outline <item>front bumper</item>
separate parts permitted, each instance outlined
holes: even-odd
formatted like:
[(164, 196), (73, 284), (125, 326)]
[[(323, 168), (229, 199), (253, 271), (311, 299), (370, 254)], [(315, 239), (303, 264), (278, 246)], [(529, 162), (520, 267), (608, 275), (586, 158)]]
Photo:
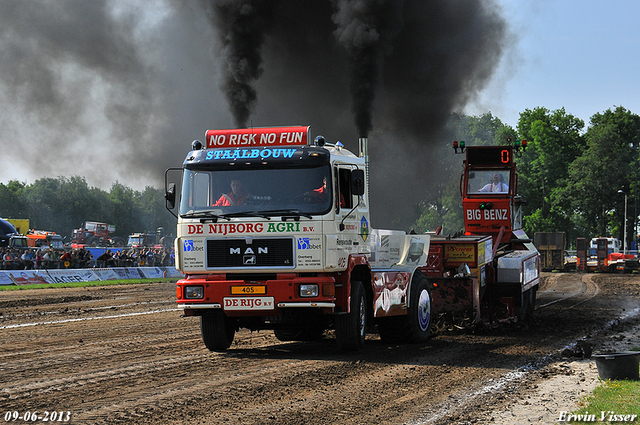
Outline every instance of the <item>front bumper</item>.
[[(258, 281), (234, 280), (218, 280), (213, 277), (202, 276), (192, 277), (178, 281), (177, 286), (177, 303), (179, 308), (184, 310), (186, 315), (200, 314), (205, 310), (223, 310), (228, 315), (232, 316), (255, 315), (281, 315), (284, 309), (314, 308), (327, 309), (326, 313), (332, 313), (336, 305), (335, 289), (336, 285), (335, 278), (328, 276), (314, 277), (294, 276), (289, 275), (274, 280)], [(190, 299), (184, 298), (185, 288), (191, 286), (203, 286), (203, 299)], [(300, 292), (300, 285), (318, 285), (318, 296), (312, 297), (301, 297)]]

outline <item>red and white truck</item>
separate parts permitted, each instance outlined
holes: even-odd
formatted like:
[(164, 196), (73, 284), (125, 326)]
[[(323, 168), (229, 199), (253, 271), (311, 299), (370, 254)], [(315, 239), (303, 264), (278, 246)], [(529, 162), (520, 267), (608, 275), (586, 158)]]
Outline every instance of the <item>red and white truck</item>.
[[(376, 327), (382, 339), (391, 342), (424, 342), (429, 336), (435, 311), (470, 311), (478, 321), (484, 313), (516, 316), (517, 311), (529, 308), (522, 296), (526, 290), (531, 304), (531, 291), (539, 282), (539, 261), (535, 263), (537, 252), (510, 223), (520, 209), (511, 210), (507, 199), (503, 205), (494, 194), (486, 197), (500, 205), (499, 212), (481, 213), (479, 219), (492, 233), (463, 235), (456, 238), (433, 234), (415, 235), (396, 230), (372, 229), (369, 211), (367, 139), (359, 139), (361, 153), (356, 156), (339, 143), (327, 143), (321, 135), (311, 141), (309, 126), (206, 131), (204, 143), (195, 140), (181, 168), (165, 172), (167, 208), (178, 217), (175, 267), (186, 275), (177, 284), (177, 303), (186, 316), (199, 316), (204, 343), (211, 351), (223, 351), (230, 347), (236, 331), (243, 327), (253, 330), (271, 329), (280, 341), (320, 339), (326, 329), (333, 329), (339, 349), (350, 351), (362, 348), (367, 331)], [(494, 249), (495, 238), (506, 234), (521, 241), (503, 254), (505, 236), (498, 239), (501, 251)], [(493, 285), (500, 256), (506, 261), (500, 287)], [(530, 249), (523, 255), (509, 257), (513, 249)], [(495, 231), (494, 221), (500, 230), (504, 220), (509, 230)], [(464, 208), (475, 210), (478, 206), (472, 203)], [(513, 196), (515, 189), (499, 197)], [(500, 168), (515, 167), (512, 162)]]

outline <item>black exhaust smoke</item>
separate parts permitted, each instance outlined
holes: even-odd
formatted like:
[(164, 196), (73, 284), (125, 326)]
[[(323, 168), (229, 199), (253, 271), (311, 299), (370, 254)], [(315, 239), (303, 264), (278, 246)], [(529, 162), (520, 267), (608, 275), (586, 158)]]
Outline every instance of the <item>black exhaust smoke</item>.
[(221, 52), (224, 60), (222, 88), (226, 96), (237, 127), (245, 127), (257, 100), (257, 93), (252, 83), (259, 78), (263, 71), (261, 66), (262, 58), (260, 50), (264, 42), (266, 30), (270, 20), (271, 0), (213, 0), (213, 22), (218, 31), (222, 48)]
[[(283, 77), (271, 79), (261, 87), (272, 108), (278, 108), (278, 114), (265, 114), (275, 119), (293, 118), (294, 122), (309, 122), (316, 126), (338, 127), (342, 121), (344, 92), (349, 85), (351, 111), (358, 137), (368, 137), (373, 130), (381, 133), (374, 139), (386, 141), (384, 147), (371, 143), (371, 158), (377, 170), (372, 179), (373, 206), (407, 204), (438, 195), (438, 185), (449, 172), (438, 169), (435, 149), (427, 149), (428, 144), (449, 139), (443, 132), (452, 112), (461, 110), (488, 83), (506, 45), (506, 24), (493, 0), (274, 0), (269, 3), (270, 24), (258, 18), (255, 28), (258, 34), (234, 28), (228, 15), (215, 21), (224, 40), (242, 35), (249, 43), (226, 43), (224, 58), (238, 63), (226, 63), (226, 69), (232, 70), (245, 63), (243, 53), (229, 51), (236, 47), (250, 46), (246, 63), (256, 63), (262, 43), (269, 59), (264, 71)], [(245, 105), (231, 105), (237, 124), (243, 124), (257, 100), (253, 87), (261, 73), (244, 73), (243, 91), (227, 91), (227, 97)], [(389, 208), (382, 208), (375, 213), (376, 221), (384, 225), (406, 226), (415, 220), (417, 208), (403, 208), (404, 216)], [(256, 0), (218, 1), (234, 12), (245, 10), (240, 6), (267, 7)], [(302, 94), (290, 95), (279, 90), (313, 93), (312, 105)], [(295, 104), (295, 111), (274, 102), (273, 97), (286, 98), (281, 104)], [(240, 86), (236, 75), (225, 83), (228, 89)], [(397, 181), (407, 182), (404, 192), (397, 189)], [(337, 136), (348, 140), (354, 140), (348, 133)]]
[[(6, 60), (0, 62), (0, 99), (6, 107), (0, 144), (7, 156), (17, 157), (15, 168), (28, 178), (57, 175), (64, 169), (89, 178), (89, 184), (107, 188), (115, 179), (131, 185), (139, 184), (161, 186), (163, 171), (184, 153), (184, 145), (175, 141), (197, 138), (205, 126), (223, 128), (229, 125), (225, 111), (230, 109), (235, 125), (245, 128), (251, 119), (259, 126), (296, 123), (311, 124), (332, 140), (340, 140), (355, 152), (357, 136), (371, 136), (370, 155), (376, 171), (370, 175), (376, 226), (396, 225), (399, 211), (413, 212), (411, 208), (384, 208), (389, 205), (406, 205), (431, 197), (436, 177), (451, 175), (438, 169), (436, 142), (450, 139), (441, 133), (454, 110), (458, 111), (482, 89), (491, 76), (508, 41), (505, 23), (494, 0), (173, 0), (141, 1), (98, 0), (87, 2), (60, 0), (53, 2), (0, 2), (0, 51)], [(31, 140), (34, 127), (39, 135), (33, 148), (44, 154), (23, 159), (16, 140)], [(74, 161), (75, 155), (89, 145), (101, 163)], [(407, 182), (405, 191), (398, 190), (398, 182)]]
[[(461, 108), (484, 87), (500, 58), (505, 42), (506, 24), (497, 13), (498, 8), (492, 0), (322, 0), (209, 0), (213, 23), (220, 39), (223, 76), (222, 86), (237, 126), (244, 126), (257, 105), (256, 83), (263, 73), (263, 52), (265, 43), (272, 58), (268, 71), (290, 75), (296, 72), (304, 72), (305, 76), (291, 76), (291, 80), (304, 81), (304, 87), (278, 87), (265, 87), (267, 92), (301, 89), (312, 93), (319, 92), (341, 93), (344, 89), (336, 79), (329, 85), (323, 85), (322, 67), (309, 67), (304, 64), (326, 62), (348, 74), (354, 123), (359, 137), (366, 137), (375, 127), (422, 139), (442, 129), (452, 111)], [(344, 49), (346, 56), (341, 58), (331, 46), (313, 45), (313, 39), (325, 38), (327, 32), (331, 33), (333, 42)], [(285, 61), (298, 69), (280, 69)], [(297, 40), (306, 41), (307, 48), (300, 48)], [(374, 121), (374, 105), (378, 117)], [(333, 108), (337, 105), (316, 105)]]
[(383, 63), (384, 54), (391, 50), (393, 39), (402, 26), (402, 10), (405, 2), (401, 0), (333, 0), (335, 12), (332, 18), (337, 27), (334, 33), (338, 42), (345, 47), (351, 59), (351, 78), (350, 85), (353, 105), (352, 110), (359, 136), (366, 137), (372, 128), (372, 111), (377, 85), (379, 81)]

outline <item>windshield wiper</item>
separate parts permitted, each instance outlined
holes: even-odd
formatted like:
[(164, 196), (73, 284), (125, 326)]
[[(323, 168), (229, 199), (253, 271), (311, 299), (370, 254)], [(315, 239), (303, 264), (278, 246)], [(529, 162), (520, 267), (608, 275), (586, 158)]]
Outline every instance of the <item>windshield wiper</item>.
[(241, 212), (237, 212), (224, 214), (220, 215), (221, 218), (229, 219), (231, 217), (239, 217), (246, 216), (259, 217), (264, 218), (269, 220), (272, 218), (271, 217), (261, 212), (249, 211), (245, 211)]
[(215, 223), (219, 219), (223, 219), (230, 220), (224, 215), (217, 215), (212, 212), (208, 211), (202, 211), (198, 212), (195, 211), (180, 215), (183, 218), (201, 218), (200, 222), (203, 223), (207, 221), (211, 220)]
[(311, 214), (302, 212), (298, 210), (292, 209), (284, 209), (280, 210), (275, 210), (261, 211), (261, 213), (271, 215), (271, 216), (278, 215), (282, 215), (282, 220), (284, 221), (290, 217), (295, 219), (299, 219), (302, 216), (310, 219), (314, 217)]

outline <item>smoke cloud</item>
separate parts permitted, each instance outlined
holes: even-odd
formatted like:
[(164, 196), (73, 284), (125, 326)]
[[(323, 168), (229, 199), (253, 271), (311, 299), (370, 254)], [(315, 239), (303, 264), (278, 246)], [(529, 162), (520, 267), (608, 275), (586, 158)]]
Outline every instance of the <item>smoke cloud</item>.
[(493, 0), (193, 0), (82, 1), (68, 0), (0, 1), (0, 125), (0, 148), (9, 164), (0, 171), (0, 182), (16, 179), (31, 182), (37, 178), (76, 175), (85, 176), (89, 184), (108, 189), (115, 180), (139, 190), (147, 185), (161, 186), (164, 168), (180, 165), (192, 139), (201, 137), (207, 128), (309, 124), (313, 131), (356, 150), (358, 136), (369, 136), (372, 156), (372, 186), (375, 226), (406, 225), (416, 213), (411, 206), (431, 195), (438, 182), (438, 147), (452, 139), (444, 133), (450, 113), (461, 110), (487, 83), (506, 46), (508, 29)]
[(373, 128), (372, 119), (372, 110), (378, 82), (383, 63), (383, 57), (392, 47), (392, 41), (402, 26), (402, 18), (401, 13), (405, 2), (397, 0), (334, 0), (334, 6), (336, 10), (333, 19), (337, 26), (335, 33), (338, 42), (345, 47), (351, 59), (350, 64), (352, 74), (351, 81), (351, 91), (353, 98), (353, 104), (352, 109), (354, 114), (356, 127), (362, 137), (367, 137), (369, 131)]
[(262, 74), (262, 56), (260, 50), (264, 41), (266, 31), (271, 20), (269, 14), (272, 2), (268, 0), (214, 0), (212, 19), (214, 26), (218, 29), (221, 46), (221, 55), (224, 62), (222, 87), (227, 99), (237, 127), (242, 128), (247, 126), (247, 122), (257, 100), (257, 94), (253, 84)]

